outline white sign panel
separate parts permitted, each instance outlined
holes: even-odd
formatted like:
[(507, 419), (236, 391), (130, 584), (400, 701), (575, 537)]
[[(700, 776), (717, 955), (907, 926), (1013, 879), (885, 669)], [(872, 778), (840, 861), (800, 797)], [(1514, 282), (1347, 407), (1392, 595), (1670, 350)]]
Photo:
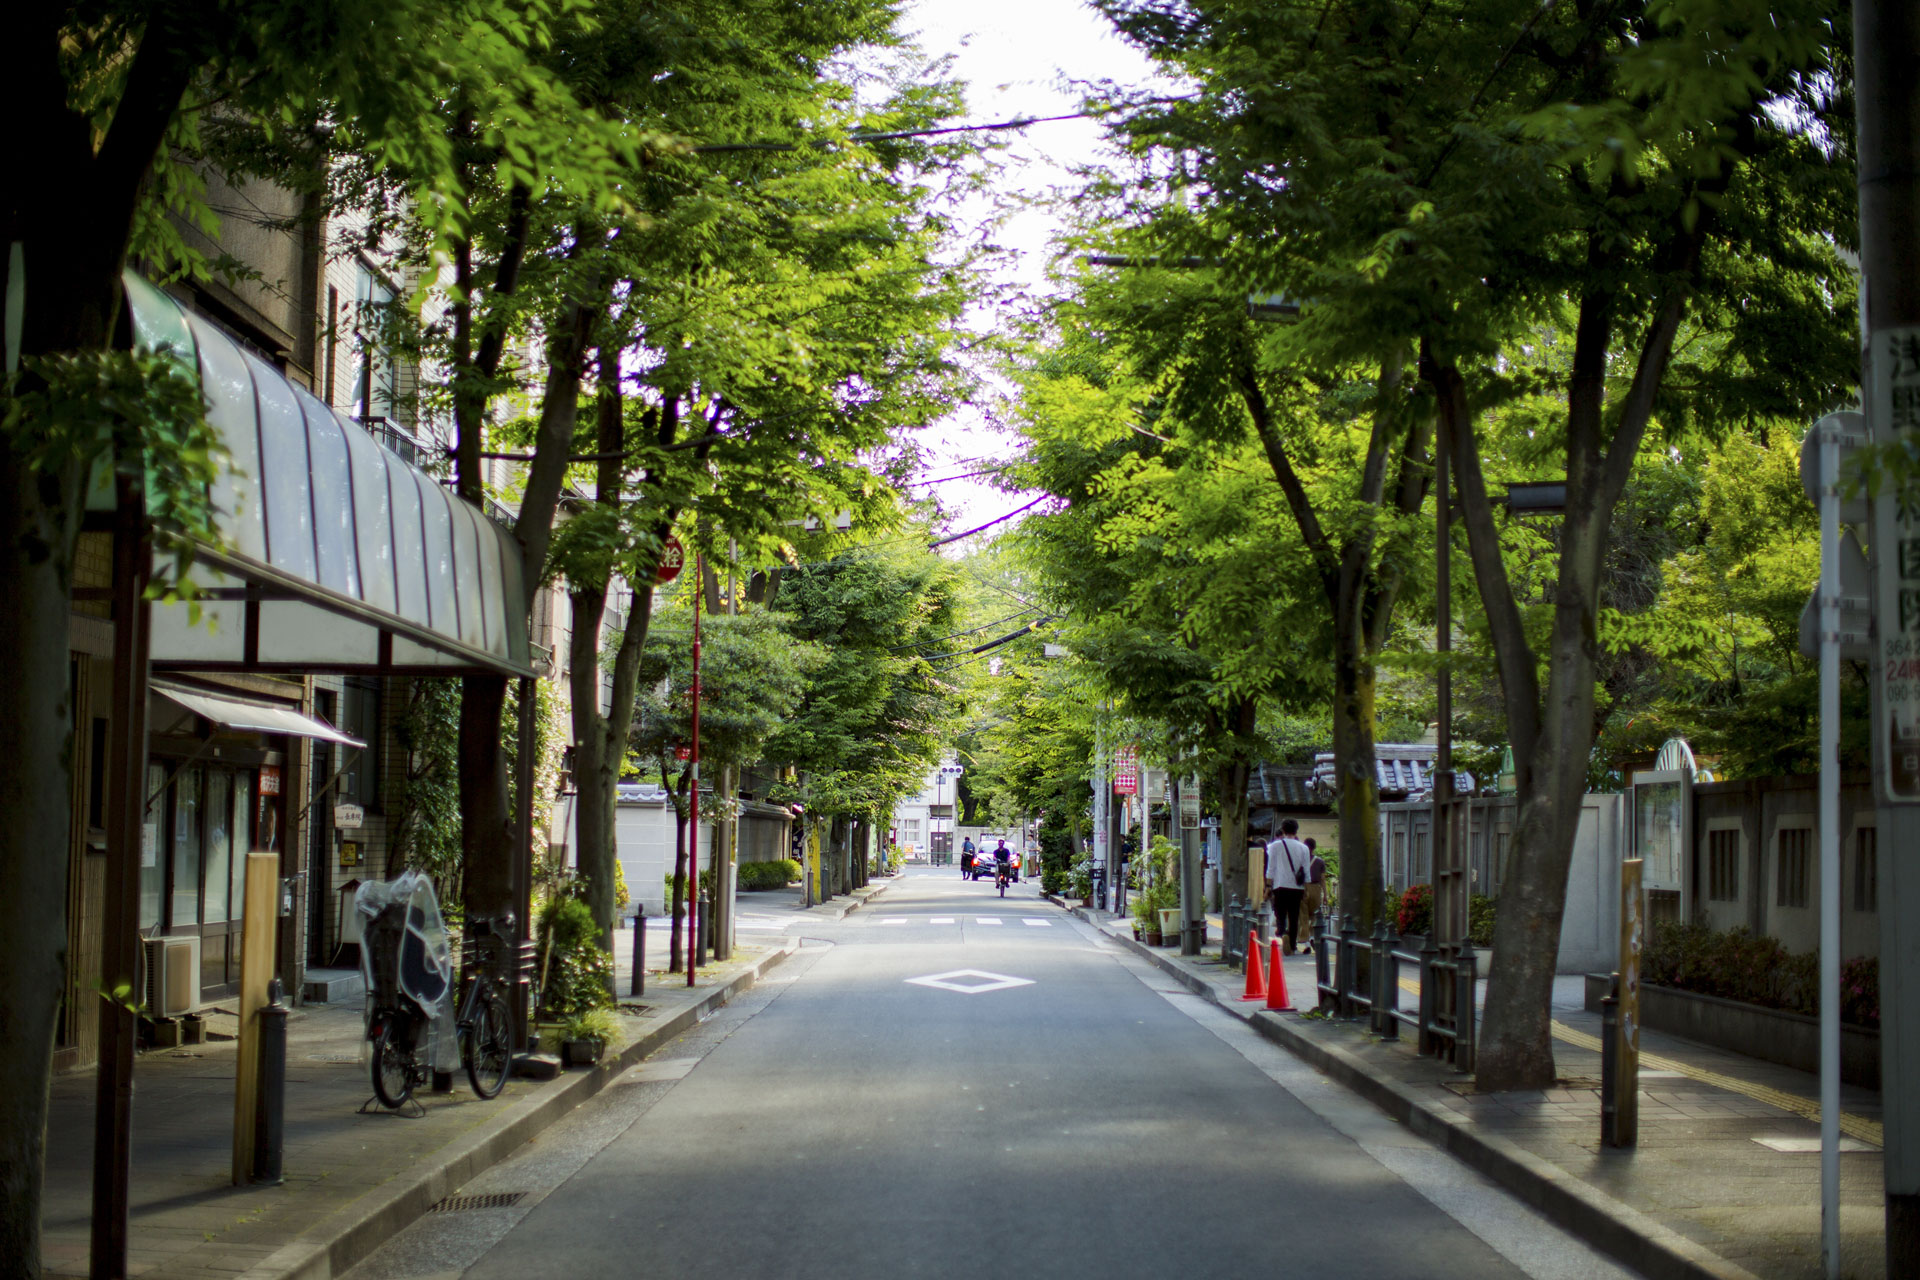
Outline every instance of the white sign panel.
[(339, 802), (333, 808), (333, 824), (338, 830), (358, 830), (364, 823), (364, 810), (362, 806), (349, 802)]
[[(1920, 803), (1920, 492), (1901, 493), (1884, 484), (1874, 499), (1873, 549), (1876, 566), (1876, 614), (1878, 649), (1874, 678), (1878, 681), (1889, 739), (1882, 776), (1884, 799), (1895, 803)], [(1871, 372), (1869, 415), (1875, 445), (1920, 439), (1920, 326), (1890, 326), (1872, 332), (1869, 349)]]

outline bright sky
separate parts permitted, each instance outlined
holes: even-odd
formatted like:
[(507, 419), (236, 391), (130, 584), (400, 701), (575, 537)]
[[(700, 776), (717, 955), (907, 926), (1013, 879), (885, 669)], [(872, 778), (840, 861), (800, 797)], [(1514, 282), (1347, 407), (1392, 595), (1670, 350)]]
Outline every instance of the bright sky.
[[(1152, 78), (1147, 61), (1117, 38), (1104, 18), (1076, 0), (914, 0), (903, 24), (929, 56), (954, 54), (953, 75), (966, 83), (969, 123), (1057, 115), (1078, 110), (1081, 95), (1063, 82), (1107, 79), (1134, 86)], [(1011, 137), (998, 184), (1004, 194), (1037, 194), (1067, 181), (1069, 166), (1097, 161), (1101, 155), (1101, 127), (1092, 119), (1037, 123)], [(931, 461), (923, 478), (954, 476), (979, 469), (1011, 451), (1011, 442), (976, 410), (962, 408), (922, 437)], [(1016, 215), (996, 236), (997, 243), (1015, 252), (1008, 278), (1030, 293), (1042, 289), (1056, 221), (1042, 210), (1026, 210)], [(1015, 495), (991, 489), (984, 478), (941, 483), (934, 488), (948, 514), (948, 533), (971, 529), (1021, 507), (1037, 495)], [(965, 210), (969, 220), (983, 221), (994, 213), (990, 202), (982, 199)], [(977, 538), (952, 545), (955, 552), (971, 548)], [(1011, 527), (1011, 521), (979, 536), (983, 539)], [(974, 319), (976, 324), (992, 324), (991, 314)]]

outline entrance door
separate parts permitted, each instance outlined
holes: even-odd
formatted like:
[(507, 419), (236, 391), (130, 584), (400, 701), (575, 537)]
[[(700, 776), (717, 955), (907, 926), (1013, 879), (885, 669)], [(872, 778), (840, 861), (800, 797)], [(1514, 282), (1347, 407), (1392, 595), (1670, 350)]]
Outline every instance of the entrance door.
[(311, 794), (308, 811), (309, 845), (306, 882), (307, 902), (307, 931), (306, 962), (309, 967), (326, 967), (331, 955), (328, 916), (331, 856), (333, 845), (332, 806), (330, 797), (321, 793), (333, 780), (333, 745), (316, 740), (312, 746)]

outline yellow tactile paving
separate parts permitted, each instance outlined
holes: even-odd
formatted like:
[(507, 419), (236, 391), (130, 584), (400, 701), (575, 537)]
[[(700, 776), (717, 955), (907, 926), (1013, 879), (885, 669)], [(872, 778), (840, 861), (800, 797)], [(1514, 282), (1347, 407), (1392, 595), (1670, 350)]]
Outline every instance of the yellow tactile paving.
[[(1640, 1062), (1650, 1069), (1670, 1072), (1762, 1102), (1816, 1123), (1821, 1119), (1818, 1102), (1760, 1084), (1713, 1071), (1661, 1055), (1642, 1052)], [(1884, 1148), (1884, 1128), (1881, 1122), (1843, 1111), (1839, 1128), (1846, 1135)], [(1555, 1020), (1551, 1024), (1552, 1035), (1571, 1046), (1597, 1052), (1602, 1051), (1602, 1041), (1597, 1037)], [(1402, 989), (1418, 996), (1418, 983), (1402, 978), (1399, 984)]]

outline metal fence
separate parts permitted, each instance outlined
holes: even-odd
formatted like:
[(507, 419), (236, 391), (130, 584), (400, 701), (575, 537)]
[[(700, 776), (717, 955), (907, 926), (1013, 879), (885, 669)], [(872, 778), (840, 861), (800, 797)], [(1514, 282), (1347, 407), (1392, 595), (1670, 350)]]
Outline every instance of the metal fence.
[[(1480, 961), (1470, 942), (1463, 943), (1454, 955), (1445, 955), (1428, 940), (1418, 952), (1407, 950), (1383, 920), (1369, 937), (1361, 935), (1352, 916), (1340, 918), (1337, 930), (1330, 912), (1315, 914), (1310, 935), (1314, 955), (1318, 1009), (1335, 1017), (1358, 1018), (1364, 1010), (1372, 1030), (1386, 1040), (1398, 1040), (1402, 1024), (1416, 1029), (1418, 1052), (1445, 1058), (1461, 1071), (1473, 1072), (1475, 1059), (1474, 998)], [(1410, 967), (1418, 979), (1418, 1006), (1413, 1012), (1400, 1008), (1400, 974)], [(1359, 977), (1361, 953), (1369, 957), (1365, 982)]]

